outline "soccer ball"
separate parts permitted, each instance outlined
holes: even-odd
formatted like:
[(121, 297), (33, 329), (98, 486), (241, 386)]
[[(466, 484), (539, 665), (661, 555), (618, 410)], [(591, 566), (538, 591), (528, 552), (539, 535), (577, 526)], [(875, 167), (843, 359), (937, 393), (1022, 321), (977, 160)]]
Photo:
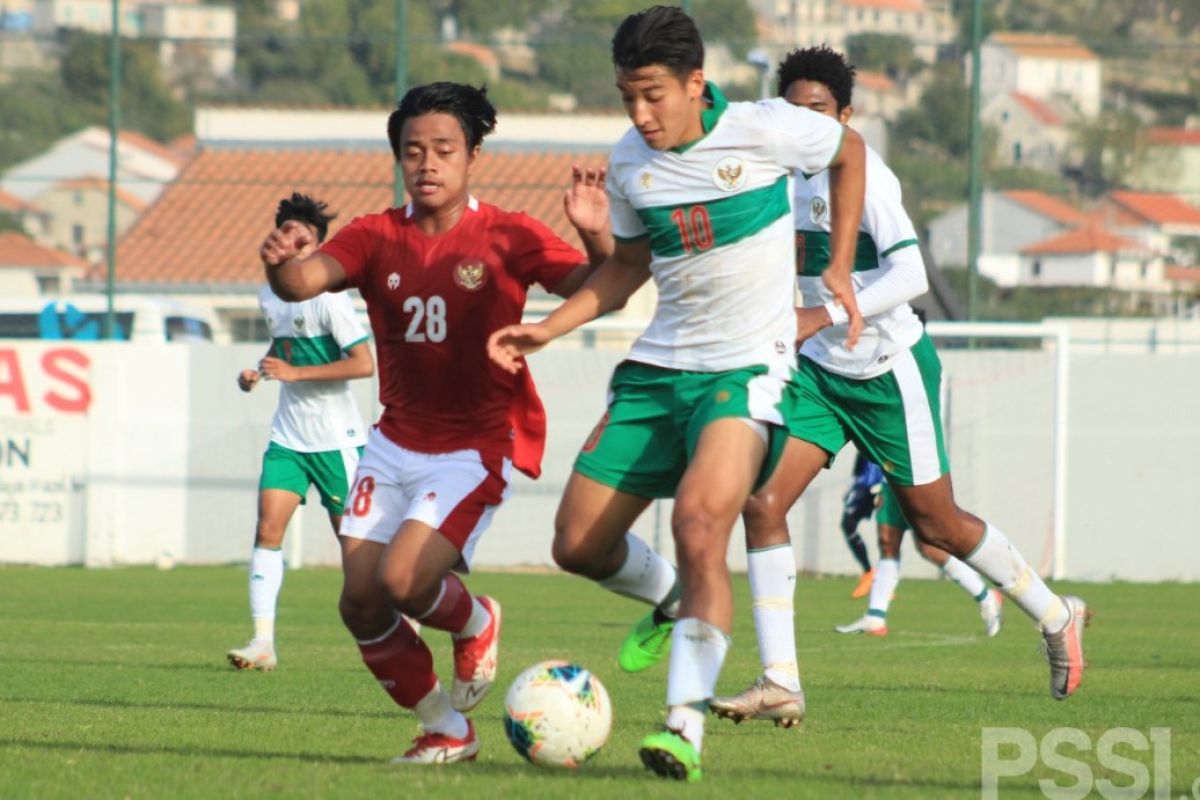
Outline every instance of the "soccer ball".
[(612, 708), (606, 689), (596, 677), (583, 667), (564, 661), (546, 661), (534, 665), (523, 671), (510, 686), (505, 697), (504, 728), (509, 740), (520, 755), (538, 766), (575, 768), (587, 761), (603, 746), (611, 730)]

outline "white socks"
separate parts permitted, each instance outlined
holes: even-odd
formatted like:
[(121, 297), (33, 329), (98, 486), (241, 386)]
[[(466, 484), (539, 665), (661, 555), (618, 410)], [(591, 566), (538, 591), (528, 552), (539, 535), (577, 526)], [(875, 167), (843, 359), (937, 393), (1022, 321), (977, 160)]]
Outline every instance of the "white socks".
[(284, 562), (282, 550), (254, 547), (249, 567), (249, 594), (251, 614), (255, 624), (255, 639), (268, 642), (273, 642), (277, 600), (282, 586), (284, 571)]
[(462, 630), (451, 635), (456, 639), (462, 639), (471, 638), (485, 631), (492, 617), (477, 597), (472, 597), (473, 604), (471, 614), (466, 624)]
[(1043, 632), (1058, 632), (1069, 622), (1070, 611), (1060, 597), (1054, 594), (1011, 544), (1005, 535), (992, 525), (986, 524), (984, 535), (979, 545), (964, 561), (999, 587), (1001, 591), (1038, 623)]
[(753, 605), (753, 614), (763, 672), (769, 679), (791, 691), (800, 691), (800, 684), (796, 652), (794, 625), (794, 595), (796, 572), (793, 549), (790, 543), (756, 550), (749, 550), (747, 555), (749, 580)]
[(667, 698), (668, 712), (666, 727), (680, 731), (699, 752), (703, 736), (707, 701), (714, 695), (716, 683), (729, 646), (729, 637), (717, 627), (699, 619), (690, 617), (677, 620), (673, 631), (669, 661)]
[(891, 600), (899, 581), (899, 560), (892, 558), (881, 558), (877, 563), (875, 572), (869, 596), (868, 609), (868, 615), (878, 617), (882, 619), (886, 617)]
[(675, 567), (653, 551), (643, 540), (631, 533), (626, 533), (626, 540), (628, 551), (625, 561), (616, 573), (600, 581), (600, 585), (613, 592), (655, 605), (667, 616), (674, 617), (677, 613), (681, 591)]
[(947, 561), (941, 568), (943, 573), (958, 585), (978, 602), (982, 602), (988, 596), (988, 590), (983, 579), (976, 571), (960, 560), (953, 556), (949, 556)]
[(462, 739), (466, 737), (468, 728), (465, 716), (451, 707), (449, 695), (443, 690), (439, 681), (429, 693), (419, 701), (413, 709), (426, 733), (440, 733), (453, 738)]

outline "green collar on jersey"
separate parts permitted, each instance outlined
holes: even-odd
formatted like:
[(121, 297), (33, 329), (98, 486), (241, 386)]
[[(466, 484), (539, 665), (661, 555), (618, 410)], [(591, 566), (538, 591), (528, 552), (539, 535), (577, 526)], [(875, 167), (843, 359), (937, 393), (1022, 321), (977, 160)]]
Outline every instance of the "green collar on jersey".
[(724, 95), (714, 83), (706, 81), (702, 98), (708, 102), (709, 106), (701, 112), (701, 121), (704, 134), (698, 138), (675, 147), (670, 148), (671, 152), (684, 153), (704, 138), (713, 129), (728, 106), (728, 102)]

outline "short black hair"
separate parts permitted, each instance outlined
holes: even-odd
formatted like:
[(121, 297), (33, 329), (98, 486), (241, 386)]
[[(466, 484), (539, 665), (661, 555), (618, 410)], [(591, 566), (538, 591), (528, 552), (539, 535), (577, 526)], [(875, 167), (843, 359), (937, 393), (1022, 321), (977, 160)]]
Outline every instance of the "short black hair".
[(304, 194), (293, 192), (290, 197), (280, 201), (275, 216), (275, 227), (280, 228), (285, 221), (294, 220), (310, 225), (316, 230), (318, 242), (323, 242), (326, 236), (329, 222), (336, 218), (336, 214), (327, 213), (327, 204)]
[(856, 72), (856, 68), (847, 62), (843, 55), (825, 45), (791, 51), (777, 66), (777, 95), (783, 96), (791, 84), (798, 80), (818, 82), (827, 86), (835, 100), (839, 112), (851, 104)]
[(389, 117), (387, 129), (389, 141), (395, 158), (399, 161), (401, 154), (401, 136), (403, 124), (409, 119), (432, 113), (445, 113), (456, 117), (464, 133), (469, 149), (473, 150), (496, 127), (496, 110), (487, 97), (486, 87), (477, 88), (466, 84), (442, 81), (415, 87), (407, 92)]
[(695, 70), (702, 69), (704, 64), (704, 44), (693, 19), (678, 7), (658, 5), (628, 16), (619, 26), (612, 40), (612, 61), (617, 70), (630, 71), (653, 65), (662, 65), (682, 80)]

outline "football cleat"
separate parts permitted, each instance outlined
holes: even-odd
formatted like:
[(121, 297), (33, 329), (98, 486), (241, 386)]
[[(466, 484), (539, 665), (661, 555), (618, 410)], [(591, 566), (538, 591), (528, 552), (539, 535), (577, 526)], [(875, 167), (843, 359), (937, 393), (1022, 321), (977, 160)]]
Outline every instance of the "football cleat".
[(501, 621), (501, 606), (494, 598), (480, 595), (477, 600), (489, 611), (491, 619), (484, 631), (473, 637), (453, 640), (455, 670), (451, 693), (451, 705), (456, 711), (464, 712), (475, 708), (489, 692), (495, 680), (498, 666), (498, 649)]
[(622, 643), (617, 660), (622, 670), (632, 673), (640, 672), (661, 662), (667, 651), (676, 620), (668, 618), (661, 622), (655, 622), (655, 611), (653, 610), (638, 621)]
[(1068, 621), (1062, 630), (1055, 633), (1043, 633), (1043, 652), (1050, 666), (1050, 693), (1055, 699), (1062, 700), (1073, 694), (1080, 685), (1086, 664), (1083, 653), (1083, 640), (1084, 628), (1090, 623), (1092, 612), (1084, 601), (1076, 596), (1067, 595), (1062, 598), (1070, 613)]
[(888, 634), (885, 618), (874, 616), (868, 613), (851, 623), (834, 627), (836, 632), (844, 634), (865, 634), (873, 636), (884, 636)]
[(739, 723), (747, 719), (772, 720), (777, 727), (789, 728), (799, 724), (804, 718), (806, 711), (803, 691), (790, 691), (764, 675), (739, 694), (728, 697), (714, 697), (709, 702), (709, 708), (718, 716)]
[(253, 639), (244, 647), (228, 651), (227, 658), (230, 664), (238, 670), (255, 669), (262, 671), (271, 671), (277, 666), (278, 660), (272, 643)]
[(651, 735), (643, 739), (638, 753), (644, 765), (661, 777), (690, 782), (698, 782), (701, 778), (700, 754), (691, 743), (679, 733), (668, 729)]
[(985, 626), (985, 630), (988, 637), (994, 637), (999, 633), (1002, 623), (1002, 610), (1003, 596), (997, 589), (990, 589), (984, 599), (978, 603), (980, 614)]
[(860, 599), (865, 597), (869, 594), (875, 573), (874, 569), (871, 569), (861, 575), (850, 595), (852, 599)]
[(480, 747), (472, 722), (468, 719), (467, 724), (468, 728), (467, 735), (460, 739), (440, 733), (425, 733), (413, 739), (413, 746), (402, 755), (392, 759), (392, 764), (444, 764), (475, 760)]

